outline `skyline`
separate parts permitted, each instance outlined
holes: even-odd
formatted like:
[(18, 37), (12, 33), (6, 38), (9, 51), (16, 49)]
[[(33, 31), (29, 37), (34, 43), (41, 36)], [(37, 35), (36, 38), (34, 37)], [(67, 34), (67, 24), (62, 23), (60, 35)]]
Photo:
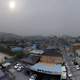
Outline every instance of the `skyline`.
[(79, 24), (80, 26), (80, 13), (79, 15), (80, 11), (79, 9), (80, 5), (79, 6), (80, 1), (78, 0), (66, 0), (68, 1), (64, 0), (33, 0), (35, 1), (31, 0), (16, 0), (16, 6), (14, 11), (11, 11), (9, 8), (9, 0), (0, 0), (0, 32), (3, 32), (12, 33), (24, 36), (35, 35), (53, 35), (51, 34), (56, 35), (57, 33), (57, 35), (61, 34), (59, 35), (70, 35), (75, 36), (80, 35)]

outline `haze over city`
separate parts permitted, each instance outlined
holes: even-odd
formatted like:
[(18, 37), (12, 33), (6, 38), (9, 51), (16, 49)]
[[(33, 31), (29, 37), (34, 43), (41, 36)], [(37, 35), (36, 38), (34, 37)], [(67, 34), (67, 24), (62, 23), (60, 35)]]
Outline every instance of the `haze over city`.
[(15, 2), (15, 6), (14, 10), (12, 10), (10, 9), (14, 7), (14, 5), (10, 7), (9, 5), (9, 1), (11, 0), (0, 0), (0, 32), (4, 32), (13, 33), (21, 35), (42, 35), (59, 34), (63, 35), (61, 34), (74, 35), (72, 36), (79, 35), (80, 33), (80, 8), (79, 10), (80, 6), (80, 1), (78, 0), (14, 0)]
[(80, 8), (80, 0), (0, 0), (0, 80), (80, 80)]

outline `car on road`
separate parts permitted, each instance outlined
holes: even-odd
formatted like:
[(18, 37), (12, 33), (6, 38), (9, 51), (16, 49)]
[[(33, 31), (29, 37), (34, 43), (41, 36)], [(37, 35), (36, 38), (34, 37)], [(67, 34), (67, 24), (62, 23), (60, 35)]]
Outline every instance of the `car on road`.
[(37, 75), (36, 74), (32, 75), (29, 79), (30, 80), (38, 80), (37, 77)]
[(79, 65), (76, 65), (76, 69), (79, 70), (80, 69)]
[(7, 67), (11, 65), (11, 63), (7, 62), (2, 64), (3, 67)]
[(21, 71), (23, 70), (24, 66), (20, 64), (16, 64), (14, 67), (14, 69), (15, 69), (20, 72)]
[(72, 75), (69, 71), (68, 76), (70, 79), (72, 76)]
[(21, 64), (17, 64), (13, 67), (16, 69), (20, 66), (21, 66)]
[(19, 66), (16, 70), (20, 72), (21, 71), (22, 71), (24, 67), (23, 66)]

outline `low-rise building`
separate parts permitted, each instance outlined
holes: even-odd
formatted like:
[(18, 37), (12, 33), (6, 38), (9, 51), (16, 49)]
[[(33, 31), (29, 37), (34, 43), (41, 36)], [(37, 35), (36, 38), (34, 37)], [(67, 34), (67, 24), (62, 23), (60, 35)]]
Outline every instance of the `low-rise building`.
[(32, 70), (35, 71), (42, 73), (53, 75), (61, 75), (61, 65), (59, 64), (55, 64), (43, 63), (40, 62), (36, 64), (31, 67)]
[(4, 62), (5, 60), (5, 56), (6, 58), (10, 58), (12, 57), (4, 53), (0, 53), (0, 63)]
[(42, 55), (40, 59), (40, 62), (47, 63), (59, 64), (63, 64), (63, 61), (62, 54), (56, 53), (47, 53), (43, 55)]
[(15, 52), (22, 52), (23, 50), (23, 48), (21, 47), (15, 47), (10, 49), (12, 50), (10, 51)]
[(41, 57), (40, 61), (43, 62), (50, 63), (59, 64), (63, 64), (63, 57), (59, 49), (55, 48), (57, 49), (46, 49), (44, 53)]
[(76, 57), (75, 55), (76, 61), (79, 65), (80, 63), (80, 49), (78, 49), (75, 51)]
[(74, 43), (73, 45), (72, 43), (72, 48), (73, 54), (75, 58), (74, 57), (75, 61), (76, 62), (79, 64), (80, 64), (80, 43)]
[(35, 54), (43, 54), (45, 52), (43, 50), (39, 50), (35, 49), (35, 50), (30, 51), (30, 53)]
[[(62, 72), (63, 56), (62, 55), (58, 50), (54, 49), (49, 49), (45, 50), (44, 54), (42, 54), (41, 58), (40, 56), (40, 61), (32, 66), (31, 65), (31, 70), (41, 73), (42, 73), (50, 75), (54, 75), (61, 76)], [(60, 76), (60, 78), (61, 78), (61, 77)]]
[(32, 65), (37, 63), (40, 59), (40, 56), (30, 55), (28, 55), (28, 56), (21, 59), (21, 63), (22, 61), (23, 63)]
[(61, 77), (62, 80), (66, 80), (67, 78), (67, 71), (65, 66), (62, 66), (62, 70)]
[(31, 51), (33, 49), (30, 47), (25, 47), (23, 51), (25, 53), (27, 53)]
[(72, 51), (74, 51), (78, 49), (80, 49), (80, 43), (75, 43), (73, 44), (72, 45)]

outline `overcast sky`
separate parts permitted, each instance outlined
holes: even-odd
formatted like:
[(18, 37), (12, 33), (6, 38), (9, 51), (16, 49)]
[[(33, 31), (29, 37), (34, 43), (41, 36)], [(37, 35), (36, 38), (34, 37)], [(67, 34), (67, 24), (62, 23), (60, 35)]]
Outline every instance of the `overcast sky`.
[(80, 35), (80, 0), (15, 0), (16, 2), (16, 6), (13, 12), (9, 7), (9, 1), (11, 0), (0, 0), (0, 32), (4, 32), (13, 33), (21, 35), (44, 35), (59, 34), (57, 35), (61, 34), (76, 35)]

